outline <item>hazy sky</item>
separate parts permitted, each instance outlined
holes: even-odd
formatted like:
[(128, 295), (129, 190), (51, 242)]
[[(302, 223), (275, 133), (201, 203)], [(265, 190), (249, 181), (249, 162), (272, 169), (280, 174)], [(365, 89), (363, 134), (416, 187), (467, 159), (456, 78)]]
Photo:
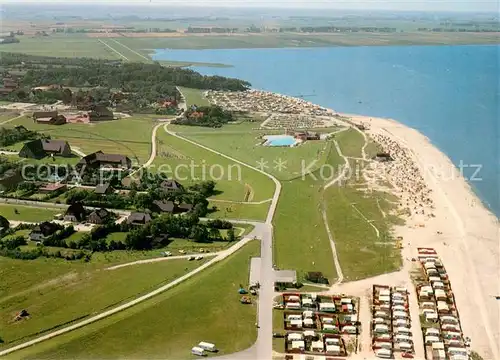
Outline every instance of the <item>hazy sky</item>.
[[(320, 8), (339, 9), (361, 9), (371, 10), (375, 9), (402, 10), (443, 11), (500, 12), (499, 0), (421, 0), (417, 1), (411, 0), (266, 0), (156, 0), (152, 0), (150, 4), (165, 5), (207, 6), (256, 7)], [(0, 4), (5, 3), (13, 3), (17, 4), (28, 3), (56, 3), (61, 4), (84, 3), (97, 3), (109, 5), (113, 4), (128, 5), (149, 4), (150, 0), (53, 0), (49, 1), (43, 0), (0, 0)]]

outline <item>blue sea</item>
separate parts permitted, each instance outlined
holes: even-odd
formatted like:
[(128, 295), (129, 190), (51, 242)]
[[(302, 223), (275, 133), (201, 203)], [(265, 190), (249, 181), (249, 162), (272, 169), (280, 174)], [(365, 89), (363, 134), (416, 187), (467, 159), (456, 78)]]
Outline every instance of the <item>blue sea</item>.
[(194, 67), (203, 74), (234, 77), (249, 81), (254, 88), (277, 92), (293, 96), (301, 96), (315, 103), (343, 112), (393, 118), (422, 132), (458, 166), (463, 164), (465, 178), (471, 178), (477, 166), (481, 167), (476, 180), (468, 180), (480, 198), (496, 215), (500, 217), (499, 170), (500, 165), (499, 146), (500, 139), (499, 130), (500, 114), (499, 109), (500, 45), (461, 45), (457, 46), (409, 46), (255, 49), (175, 50), (158, 49), (152, 57), (156, 60), (169, 60), (223, 63), (233, 66), (228, 68)]

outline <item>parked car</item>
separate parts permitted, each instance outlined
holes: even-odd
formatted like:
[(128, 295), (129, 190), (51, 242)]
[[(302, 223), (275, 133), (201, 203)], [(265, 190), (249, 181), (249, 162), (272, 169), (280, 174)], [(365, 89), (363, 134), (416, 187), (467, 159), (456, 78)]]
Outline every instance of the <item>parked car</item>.
[(191, 256), (187, 259), (190, 261), (196, 260), (195, 259), (195, 257), (193, 256)]
[(402, 353), (402, 357), (405, 358), (414, 358), (414, 356), (410, 353)]
[(196, 256), (195, 260), (202, 260), (203, 258), (203, 256)]
[(286, 336), (282, 333), (276, 333), (278, 332), (274, 333), (273, 332), (273, 337), (276, 338), (283, 338)]

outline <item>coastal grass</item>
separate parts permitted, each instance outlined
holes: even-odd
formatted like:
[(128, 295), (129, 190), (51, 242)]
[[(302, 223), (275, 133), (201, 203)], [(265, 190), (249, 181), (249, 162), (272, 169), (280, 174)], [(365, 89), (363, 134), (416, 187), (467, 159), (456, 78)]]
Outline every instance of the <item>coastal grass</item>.
[(362, 148), (364, 144), (364, 139), (363, 135), (356, 130), (351, 128), (345, 131), (339, 133), (334, 136), (339, 145), (341, 149), (344, 156), (349, 157), (362, 158)]
[(213, 343), (220, 349), (218, 355), (230, 354), (248, 348), (256, 341), (256, 305), (243, 305), (239, 302), (241, 295), (237, 294), (240, 284), (247, 287), (250, 258), (259, 255), (260, 242), (252, 241), (230, 257), (198, 274), (175, 287), (155, 297), (105, 319), (12, 354), (11, 359), (50, 359), (62, 357), (81, 358), (191, 358), (190, 349), (201, 340)]
[[(191, 262), (184, 259), (144, 264), (112, 270), (94, 269), (70, 272), (51, 281), (40, 283), (19, 293), (9, 292), (8, 296), (0, 301), (3, 346), (8, 346), (71, 323), (133, 299), (138, 296), (168, 283), (201, 265), (203, 261)], [(29, 320), (14, 322), (14, 318), (21, 309), (26, 309), (30, 314)]]
[[(386, 193), (374, 192), (368, 194), (349, 186), (332, 186), (325, 191), (325, 198), (328, 222), (334, 238), (341, 267), (346, 280), (353, 281), (389, 272), (398, 270), (402, 264), (399, 250), (395, 248), (395, 244), (391, 231), (391, 226), (397, 219), (385, 217), (381, 210), (389, 211), (395, 206), (385, 197)], [(374, 225), (381, 232), (378, 238), (376, 231), (370, 224)]]
[(178, 87), (185, 98), (186, 104), (189, 107), (193, 105), (200, 106), (208, 106), (211, 104), (210, 103), (207, 99), (203, 93), (205, 91), (200, 89), (195, 89), (183, 87)]
[(156, 171), (170, 178), (174, 178), (187, 186), (205, 180), (214, 180), (217, 184), (215, 188), (222, 192), (213, 198), (236, 201), (260, 201), (272, 198), (274, 191), (274, 184), (271, 179), (260, 173), (212, 152), (206, 150), (167, 133), (162, 128), (157, 131), (157, 155), (151, 167), (151, 171)]
[[(324, 224), (322, 215), (323, 187), (325, 181), (321, 176), (321, 171), (317, 170), (301, 178), (282, 182), (282, 191), (273, 221), (274, 229), (274, 252), (275, 264), (281, 269), (294, 269), (298, 271), (299, 281), (302, 281), (305, 273), (311, 271), (320, 271), (333, 283), (337, 276), (334, 265), (330, 242)], [(336, 169), (344, 161), (332, 146), (324, 163)]]
[[(128, 118), (124, 118), (116, 120), (97, 122), (89, 124), (66, 124), (58, 126), (34, 123), (30, 118), (24, 117), (10, 122), (5, 126), (12, 126), (23, 125), (28, 129), (40, 132), (50, 136), (54, 139), (60, 139), (68, 141), (70, 146), (78, 149), (86, 154), (101, 150), (108, 153), (116, 153), (126, 155), (130, 157), (132, 161), (139, 164), (145, 162), (149, 157), (151, 149), (151, 139), (152, 129), (154, 125), (154, 117), (148, 116), (136, 116)], [(19, 144), (15, 144), (15, 149), (19, 149)]]
[[(43, 209), (45, 208), (32, 207), (14, 204), (6, 204), (0, 203), (0, 214), (9, 220), (14, 221), (34, 222), (49, 221), (53, 219), (55, 215), (61, 212), (61, 209)], [(18, 213), (16, 215), (16, 208)]]

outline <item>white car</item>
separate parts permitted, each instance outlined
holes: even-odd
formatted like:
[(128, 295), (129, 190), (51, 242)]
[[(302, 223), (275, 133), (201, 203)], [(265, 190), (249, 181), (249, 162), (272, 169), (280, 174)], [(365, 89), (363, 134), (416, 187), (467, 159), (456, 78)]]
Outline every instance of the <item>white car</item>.
[(201, 260), (205, 257), (202, 256), (196, 256), (195, 260)]

